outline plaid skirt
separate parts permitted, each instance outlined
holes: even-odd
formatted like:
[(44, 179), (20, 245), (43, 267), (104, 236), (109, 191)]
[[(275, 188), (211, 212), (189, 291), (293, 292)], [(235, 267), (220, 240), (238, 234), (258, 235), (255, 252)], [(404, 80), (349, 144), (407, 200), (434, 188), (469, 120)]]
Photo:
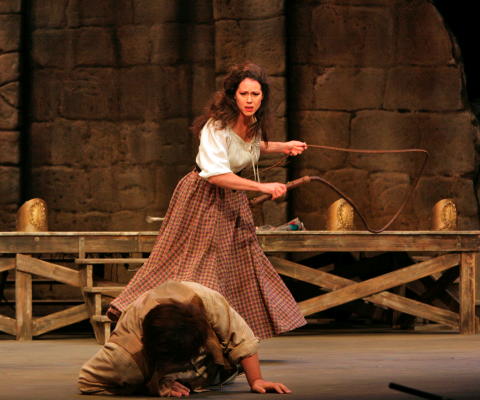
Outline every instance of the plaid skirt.
[(229, 302), (232, 307), (245, 319), (257, 337), (264, 339), (296, 328), (305, 324), (305, 320), (291, 294), (263, 252), (257, 240), (253, 218), (246, 195), (243, 191), (236, 191), (213, 185), (193, 171), (185, 176), (178, 184), (173, 194), (168, 210), (149, 258), (137, 272), (120, 295), (110, 305), (121, 312), (133, 301), (144, 292), (155, 287), (168, 280), (193, 281), (220, 292)]

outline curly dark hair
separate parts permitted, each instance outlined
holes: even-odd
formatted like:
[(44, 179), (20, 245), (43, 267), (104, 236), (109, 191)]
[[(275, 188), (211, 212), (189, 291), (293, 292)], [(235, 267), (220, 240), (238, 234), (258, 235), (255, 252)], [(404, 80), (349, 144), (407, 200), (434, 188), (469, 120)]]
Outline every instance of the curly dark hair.
[(173, 301), (170, 303), (164, 304), (160, 304), (148, 312), (143, 321), (143, 332), (142, 341), (147, 358), (152, 365), (172, 364), (181, 365), (198, 356), (202, 346), (205, 345), (208, 335), (208, 331), (210, 326), (206, 318), (204, 309), (194, 304), (185, 304)]
[(208, 104), (203, 114), (195, 119), (191, 128), (196, 137), (198, 138), (203, 127), (210, 118), (220, 123), (220, 128), (222, 129), (235, 123), (240, 113), (235, 100), (235, 94), (239, 85), (244, 79), (249, 78), (255, 80), (260, 83), (262, 91), (263, 97), (261, 104), (255, 115), (253, 122), (248, 128), (247, 139), (253, 138), (261, 132), (262, 140), (268, 143), (268, 136), (270, 124), (269, 105), (270, 89), (266, 74), (260, 66), (250, 62), (246, 62), (231, 67), (223, 82), (223, 89), (216, 92), (211, 100)]

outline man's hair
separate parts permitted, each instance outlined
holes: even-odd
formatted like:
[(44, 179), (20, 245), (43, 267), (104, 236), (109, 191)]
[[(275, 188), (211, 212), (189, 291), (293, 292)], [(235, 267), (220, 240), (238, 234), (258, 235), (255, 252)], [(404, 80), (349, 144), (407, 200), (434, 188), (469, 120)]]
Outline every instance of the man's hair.
[(205, 345), (210, 327), (205, 314), (203, 307), (192, 304), (185, 304), (173, 301), (170, 303), (158, 305), (148, 312), (143, 321), (143, 335), (142, 340), (146, 354), (150, 362), (158, 365), (164, 363), (183, 364), (198, 356), (200, 351), (201, 347)]

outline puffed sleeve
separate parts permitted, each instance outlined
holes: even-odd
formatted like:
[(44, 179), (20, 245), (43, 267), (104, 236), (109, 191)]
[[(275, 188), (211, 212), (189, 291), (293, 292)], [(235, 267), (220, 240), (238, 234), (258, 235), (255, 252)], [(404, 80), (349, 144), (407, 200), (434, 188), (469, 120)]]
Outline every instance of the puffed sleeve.
[(200, 139), (199, 151), (196, 158), (196, 162), (201, 171), (198, 175), (206, 179), (213, 176), (232, 172), (228, 157), (228, 133), (223, 129), (217, 129), (213, 121), (209, 120), (202, 129)]

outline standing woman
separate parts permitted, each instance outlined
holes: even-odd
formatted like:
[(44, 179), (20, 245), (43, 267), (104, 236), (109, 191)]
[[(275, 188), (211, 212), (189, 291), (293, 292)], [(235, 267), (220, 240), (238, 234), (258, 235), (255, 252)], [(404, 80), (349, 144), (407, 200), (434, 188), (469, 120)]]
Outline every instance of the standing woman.
[[(168, 280), (189, 281), (200, 283), (223, 294), (232, 306), (246, 321), (259, 339), (267, 338), (296, 328), (306, 323), (292, 296), (261, 249), (257, 239), (252, 215), (245, 191), (257, 191), (269, 194), (274, 199), (286, 194), (286, 185), (282, 183), (263, 183), (259, 181), (257, 164), (260, 153), (281, 153), (291, 155), (301, 154), (307, 147), (305, 143), (297, 141), (281, 142), (268, 142), (269, 120), (268, 116), (269, 90), (266, 75), (260, 67), (251, 63), (233, 66), (224, 81), (224, 88), (216, 93), (205, 113), (194, 121), (193, 131), (200, 139), (196, 170), (189, 173), (179, 182), (173, 194), (156, 242), (148, 260), (138, 271), (121, 294), (111, 304), (107, 314), (115, 320), (133, 300), (146, 291)], [(248, 166), (253, 168), (255, 180), (245, 179), (235, 174)]]

